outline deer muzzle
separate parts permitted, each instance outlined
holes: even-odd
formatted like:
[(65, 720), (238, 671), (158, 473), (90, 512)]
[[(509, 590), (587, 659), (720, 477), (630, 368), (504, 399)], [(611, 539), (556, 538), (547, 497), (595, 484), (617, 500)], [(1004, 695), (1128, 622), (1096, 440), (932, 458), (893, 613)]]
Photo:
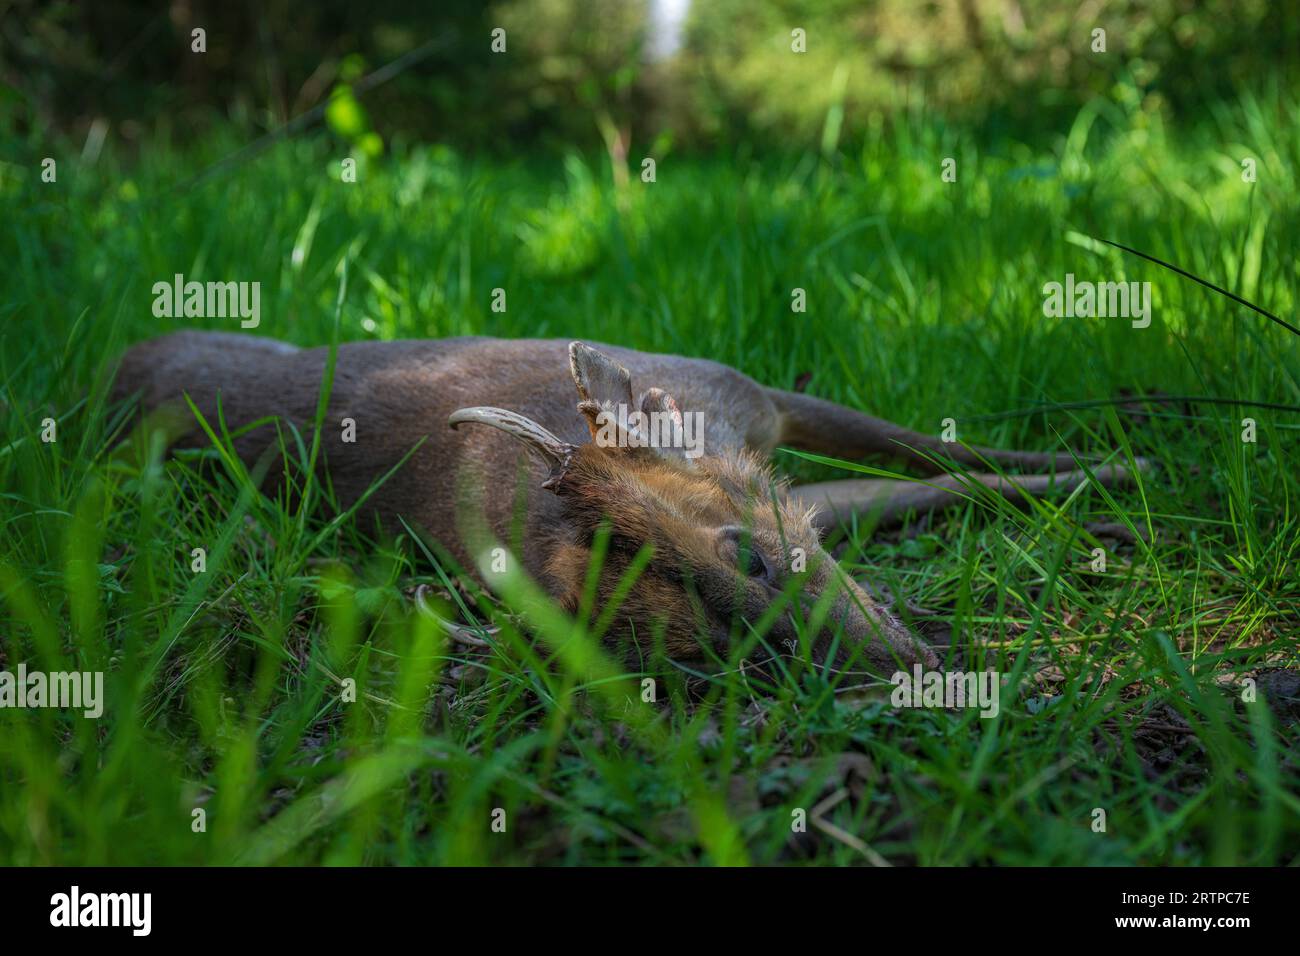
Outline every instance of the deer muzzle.
[(821, 663), (830, 662), (833, 667), (855, 671), (868, 670), (887, 676), (899, 670), (909, 670), (918, 663), (927, 669), (936, 669), (941, 665), (938, 657), (925, 641), (911, 631), (885, 607), (874, 601), (858, 586), (849, 581), (834, 602), (828, 622), (814, 645), (814, 659)]

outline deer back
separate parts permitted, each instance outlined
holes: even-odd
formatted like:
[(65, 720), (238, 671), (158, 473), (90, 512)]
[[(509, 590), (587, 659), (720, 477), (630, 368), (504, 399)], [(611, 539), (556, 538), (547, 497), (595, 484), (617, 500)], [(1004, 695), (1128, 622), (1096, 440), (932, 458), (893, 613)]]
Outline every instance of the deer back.
[[(555, 501), (540, 488), (540, 466), (512, 439), (492, 429), (451, 429), (447, 420), (454, 411), (467, 406), (495, 406), (515, 411), (575, 445), (588, 439), (588, 425), (578, 413), (567, 340), (504, 340), (470, 337), (453, 339), (346, 343), (339, 346), (322, 433), (323, 462), (343, 506), (348, 506), (415, 448), (409, 460), (366, 503), (390, 530), (400, 530), (399, 516), (450, 546), (460, 561), (467, 562), (456, 524), (468, 496), (478, 492), (492, 531), (504, 541), (522, 520), (521, 556), (531, 573), (541, 573), (546, 561), (546, 530), (555, 517)], [(143, 410), (182, 404), (187, 394), (215, 429), (219, 410), (231, 433), (270, 416), (310, 434), (329, 353), (328, 348), (301, 349), (267, 338), (225, 333), (181, 332), (138, 344), (124, 355), (113, 393), (118, 399), (139, 393)], [(706, 448), (713, 453), (748, 448), (766, 457), (777, 442), (775, 411), (763, 388), (744, 375), (718, 363), (600, 345), (599, 349), (629, 370), (636, 380), (664, 387), (687, 413), (698, 416)], [(250, 466), (277, 441), (275, 425), (265, 424), (234, 440), (237, 453)], [(352, 420), (354, 441), (345, 441), (344, 420)], [(182, 442), (202, 438), (196, 427)]]

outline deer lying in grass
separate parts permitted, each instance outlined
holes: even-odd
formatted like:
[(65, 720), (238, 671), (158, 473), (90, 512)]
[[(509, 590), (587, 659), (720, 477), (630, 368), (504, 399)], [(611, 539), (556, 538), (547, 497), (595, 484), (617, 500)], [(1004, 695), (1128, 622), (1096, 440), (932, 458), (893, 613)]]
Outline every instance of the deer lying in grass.
[[(982, 471), (964, 477), (1010, 499), (1078, 486), (1088, 479), (1070, 456), (961, 447), (814, 397), (770, 388), (716, 362), (555, 340), (460, 339), (351, 343), (340, 346), (322, 436), (323, 459), (338, 500), (346, 507), (420, 446), (365, 504), (389, 527), (400, 530), (399, 518), (439, 540), (467, 568), (477, 567), (458, 527), (466, 502), (457, 490), (467, 475), (480, 490), (486, 523), (501, 542), (510, 542), (513, 518), (522, 506), (522, 545), (517, 556), (526, 570), (571, 613), (579, 609), (595, 535), (604, 524), (611, 536), (597, 591), (597, 614), (637, 551), (650, 543), (652, 559), (623, 602), (608, 640), (644, 640), (660, 628), (665, 652), (677, 659), (701, 658), (705, 640), (725, 659), (736, 615), (755, 623), (778, 599), (807, 607), (821, 599), (830, 610), (811, 647), (815, 661), (863, 662), (886, 672), (917, 662), (937, 667), (935, 654), (839, 568), (821, 546), (821, 532), (852, 513), (885, 520), (960, 502), (967, 484), (947, 473), (924, 484), (893, 480), (842, 480), (789, 488), (774, 482), (767, 461), (778, 444), (851, 459), (874, 455), (901, 458), (924, 472), (942, 471), (933, 458), (1038, 470), (1013, 482)], [(186, 393), (210, 423), (220, 414), (231, 432), (272, 415), (310, 435), (330, 350), (298, 348), (265, 338), (216, 333), (182, 332), (136, 345), (124, 357), (114, 388), (117, 399), (138, 393), (146, 410), (181, 402)], [(704, 448), (663, 447), (644, 424), (684, 426), (683, 412), (704, 423)], [(235, 439), (235, 450), (249, 464), (279, 445), (275, 425), (260, 425)], [(796, 623), (789, 612), (777, 615), (767, 638), (773, 648), (797, 639)], [(1127, 480), (1126, 469), (1114, 465), (1093, 472), (1105, 484)], [(344, 441), (338, 423), (349, 418), (355, 422), (355, 441)]]

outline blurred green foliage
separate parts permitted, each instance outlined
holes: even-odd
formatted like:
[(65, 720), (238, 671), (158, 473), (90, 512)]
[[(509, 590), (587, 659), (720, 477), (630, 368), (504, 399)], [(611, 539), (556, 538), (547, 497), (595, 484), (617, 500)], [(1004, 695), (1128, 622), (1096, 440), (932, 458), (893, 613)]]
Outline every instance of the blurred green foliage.
[[(440, 141), (501, 153), (540, 142), (624, 152), (630, 144), (708, 146), (754, 140), (833, 147), (842, 135), (856, 140), (917, 102), (984, 123), (987, 129), (1021, 129), (1030, 118), (1067, 118), (1088, 100), (1126, 89), (1144, 112), (1191, 112), (1268, 72), (1294, 83), (1300, 20), (1271, 0), (1101, 0), (1085, 5), (1047, 0), (697, 0), (689, 5), (680, 51), (669, 59), (649, 57), (655, 0), (449, 0), (434, 5), (403, 2), (234, 3), (200, 0), (154, 5), (112, 0), (91, 4), (13, 0), (0, 18), (0, 133), (41, 135), (52, 128), (83, 136), (97, 118), (112, 123), (115, 138), (138, 143), (150, 136), (189, 138), (221, 122), (271, 129), (336, 94), (329, 124), (360, 153), (374, 156), (393, 137)], [(349, 66), (380, 67), (433, 41), (432, 53), (367, 96), (365, 110), (348, 94)], [(206, 29), (207, 52), (191, 52), (191, 30)], [(493, 53), (490, 39), (495, 29), (506, 30), (506, 50)], [(804, 30), (804, 53), (792, 51), (793, 30)], [(1105, 53), (1095, 49), (1098, 29), (1105, 31)]]
[[(1279, 68), (1300, 49), (1300, 27), (1270, 0), (1192, 3), (1185, 0), (1102, 0), (1086, 4), (1036, 0), (785, 0), (756, 4), (746, 0), (713, 0), (695, 9), (687, 56), (695, 78), (693, 98), (709, 107), (695, 112), (706, 120), (774, 134), (816, 135), (831, 112), (842, 108), (848, 132), (879, 122), (881, 113), (924, 103), (970, 119), (1003, 120), (1025, 127), (1027, 119), (1070, 116), (1087, 100), (1130, 85), (1146, 108), (1194, 109), (1268, 70)], [(806, 30), (806, 54), (790, 55), (793, 28)], [(1104, 30), (1104, 52), (1098, 42), (1097, 30)]]

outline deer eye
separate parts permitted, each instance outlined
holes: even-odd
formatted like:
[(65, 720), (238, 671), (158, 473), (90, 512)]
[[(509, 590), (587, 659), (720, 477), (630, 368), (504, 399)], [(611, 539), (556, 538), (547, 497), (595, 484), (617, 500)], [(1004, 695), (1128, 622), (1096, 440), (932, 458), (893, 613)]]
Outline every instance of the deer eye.
[(738, 526), (723, 528), (724, 554), (735, 563), (737, 570), (752, 579), (771, 585), (775, 578), (772, 565), (762, 551), (748, 536), (744, 530)]
[(739, 569), (750, 578), (770, 585), (774, 579), (774, 574), (770, 563), (760, 549), (751, 542), (742, 542), (737, 542), (737, 561)]
[(751, 546), (748, 550), (742, 550), (742, 559), (747, 565), (745, 569), (746, 573), (749, 577), (761, 580), (765, 582), (770, 582), (772, 577), (771, 569), (762, 553)]

